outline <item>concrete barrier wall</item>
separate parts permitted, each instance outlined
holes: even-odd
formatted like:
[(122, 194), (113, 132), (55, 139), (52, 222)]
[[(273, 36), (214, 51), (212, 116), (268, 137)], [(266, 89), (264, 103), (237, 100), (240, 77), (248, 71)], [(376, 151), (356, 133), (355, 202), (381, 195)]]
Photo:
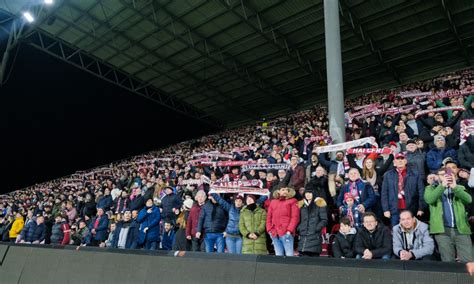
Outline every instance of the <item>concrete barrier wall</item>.
[(172, 253), (161, 252), (155, 253), (136, 251), (99, 250), (92, 247), (77, 251), (72, 248), (57, 249), (44, 247), (0, 245), (0, 272), (0, 283), (226, 283), (259, 283), (352, 283), (422, 283), (437, 284), (474, 283), (474, 279), (464, 272), (464, 265), (432, 263), (428, 265), (415, 265), (411, 268), (399, 261), (369, 261), (342, 260), (323, 258), (317, 259), (295, 258), (286, 258), (263, 256), (212, 255), (197, 253), (187, 253), (182, 257), (174, 257)]

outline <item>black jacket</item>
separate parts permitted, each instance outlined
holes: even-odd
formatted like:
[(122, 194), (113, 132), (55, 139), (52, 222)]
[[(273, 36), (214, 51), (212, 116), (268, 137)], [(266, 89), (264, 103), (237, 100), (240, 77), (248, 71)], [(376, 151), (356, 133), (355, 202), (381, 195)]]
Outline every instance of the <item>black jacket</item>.
[(327, 225), (328, 221), (327, 215), (327, 211), (325, 207), (317, 207), (313, 200), (308, 207), (305, 203), (302, 208), (301, 206), (300, 213), (300, 222), (297, 228), (299, 235), (298, 247), (298, 251), (302, 252), (306, 252), (321, 253), (322, 249), (322, 245), (321, 230)]
[(223, 233), (226, 229), (228, 217), (226, 211), (218, 204), (214, 204), (209, 200), (202, 208), (200, 214), (197, 228), (197, 232), (202, 232), (204, 228), (204, 233)]
[(374, 232), (370, 233), (364, 226), (358, 232), (355, 239), (354, 250), (355, 254), (363, 255), (366, 248), (372, 252), (374, 259), (381, 258), (385, 255), (390, 255), (392, 251), (392, 237), (390, 232), (388, 228), (383, 225), (383, 223), (379, 222)]
[(470, 169), (474, 167), (474, 137), (472, 134), (463, 145), (461, 145), (458, 151), (458, 155), (459, 161), (461, 167), (464, 168)]
[(337, 233), (334, 240), (332, 247), (334, 257), (339, 258), (343, 257), (348, 258), (354, 258), (354, 243), (356, 236), (356, 232), (354, 228), (353, 231), (348, 233), (349, 234), (344, 235), (341, 233)]

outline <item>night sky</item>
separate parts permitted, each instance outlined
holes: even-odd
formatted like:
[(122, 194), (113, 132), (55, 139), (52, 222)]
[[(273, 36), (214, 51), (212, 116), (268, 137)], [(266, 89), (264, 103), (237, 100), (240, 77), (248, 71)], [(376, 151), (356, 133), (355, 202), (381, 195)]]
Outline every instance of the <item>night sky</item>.
[(20, 48), (11, 76), (6, 85), (0, 88), (0, 100), (1, 160), (0, 164), (1, 178), (0, 193), (9, 192), (36, 183), (52, 179), (128, 157), (178, 142), (213, 132), (211, 128), (182, 115), (171, 111), (151, 101), (120, 88), (50, 56), (30, 46), (23, 44)]

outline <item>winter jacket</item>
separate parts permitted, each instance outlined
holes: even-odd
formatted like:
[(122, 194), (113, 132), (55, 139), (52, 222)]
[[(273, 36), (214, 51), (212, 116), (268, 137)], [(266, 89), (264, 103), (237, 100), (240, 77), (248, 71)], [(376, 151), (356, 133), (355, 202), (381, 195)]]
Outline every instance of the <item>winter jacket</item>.
[(198, 223), (197, 228), (197, 232), (202, 232), (203, 228), (205, 233), (223, 233), (226, 228), (228, 218), (226, 213), (222, 206), (218, 204), (213, 204), (210, 200), (205, 204), (204, 204), (199, 215)]
[(291, 170), (292, 174), (291, 175), (289, 186), (290, 186), (298, 190), (303, 187), (304, 187), (305, 179), (305, 167), (304, 169), (303, 165), (297, 165), (294, 170)]
[[(423, 199), (424, 189), (423, 181), (419, 175), (410, 169), (407, 169), (403, 187), (405, 196), (406, 208), (415, 214), (419, 210), (423, 210), (426, 208), (426, 204)], [(398, 173), (396, 169), (392, 169), (385, 174), (383, 181), (381, 195), (382, 211), (389, 211), (393, 214), (398, 212)]]
[(458, 162), (457, 157), (457, 151), (451, 148), (444, 148), (442, 149), (434, 148), (430, 150), (429, 150), (426, 157), (427, 161), (427, 164), (430, 171), (432, 173), (436, 172), (438, 169), (442, 167), (442, 162), (445, 158), (450, 157), (457, 163)]
[(24, 227), (24, 221), (23, 217), (18, 217), (20, 218), (16, 218), (9, 232), (9, 238), (16, 238), (22, 231)]
[(199, 206), (196, 202), (192, 207), (189, 213), (188, 217), (186, 221), (186, 236), (190, 236), (195, 237), (195, 236), (197, 232), (197, 227), (199, 219), (200, 211), (201, 213), (202, 206)]
[(162, 246), (163, 250), (171, 250), (174, 242), (175, 235), (175, 231), (173, 228), (168, 232), (164, 232), (162, 238)]
[(107, 233), (109, 221), (107, 217), (107, 215), (102, 215), (99, 220), (98, 226), (95, 229), (95, 234), (92, 234), (92, 229), (94, 229), (94, 225), (98, 217), (99, 216), (94, 217), (89, 225), (89, 228), (91, 232), (92, 236), (93, 239), (97, 241), (102, 241), (102, 242), (106, 240), (108, 236), (108, 233)]
[(270, 203), (268, 210), (266, 224), (266, 228), (268, 233), (273, 237), (279, 237), (283, 236), (288, 232), (295, 236), (297, 226), (299, 222), (300, 216), (300, 211), (297, 205), (297, 201), (294, 197), (295, 193), (294, 189), (289, 188), (289, 192), (286, 198), (279, 198), (279, 191), (275, 191), (273, 194), (274, 199)]
[(469, 169), (474, 168), (474, 135), (470, 135), (464, 144), (459, 147), (458, 154), (460, 167)]
[(305, 203), (306, 199), (299, 202), (298, 204), (300, 208), (300, 222), (297, 228), (299, 236), (298, 247), (298, 251), (303, 252), (321, 253), (322, 249), (322, 243), (321, 230), (327, 225), (328, 221), (326, 203), (322, 198), (316, 198), (316, 200), (311, 200), (308, 205)]
[(121, 221), (117, 223), (113, 238), (112, 244), (112, 248), (118, 248), (118, 245), (120, 237), (120, 233), (122, 229), (124, 229), (128, 228), (128, 230), (125, 243), (125, 249), (136, 249), (138, 246), (137, 241), (138, 243), (139, 227), (139, 223), (135, 220), (130, 220), (129, 222)]
[(51, 244), (68, 245), (70, 241), (70, 230), (69, 226), (66, 222), (62, 222), (60, 223), (54, 223), (51, 234)]
[(23, 229), (21, 233), (21, 240), (24, 240), (25, 242), (29, 242), (31, 243), (37, 241), (42, 242), (45, 238), (45, 227), (44, 223), (38, 225), (36, 221), (32, 220), (32, 221), (27, 223), (27, 224)]
[[(159, 223), (160, 225), (161, 216), (159, 208), (153, 205), (150, 208), (146, 207), (141, 210), (138, 215), (137, 222), (140, 224), (139, 229), (138, 244), (143, 244), (147, 241), (152, 242), (156, 242), (160, 240), (160, 228)], [(147, 232), (144, 232), (144, 228), (148, 228)], [(148, 209), (152, 209), (150, 213), (147, 212)]]
[(109, 211), (113, 204), (113, 201), (111, 195), (106, 195), (108, 196), (102, 196), (98, 202), (97, 204), (97, 208), (103, 208), (105, 212), (106, 211)]
[[(375, 205), (376, 201), (375, 193), (371, 184), (363, 181), (359, 179), (355, 181), (358, 193), (358, 197), (355, 198), (355, 204), (360, 204), (364, 205), (365, 211), (371, 211), (372, 207)], [(336, 204), (339, 209), (342, 205), (343, 207), (344, 194), (350, 192), (350, 182), (345, 184), (341, 188), (339, 195), (338, 195)]]
[(364, 227), (359, 230), (357, 234), (355, 239), (354, 250), (355, 254), (363, 255), (366, 248), (371, 251), (374, 259), (383, 257), (385, 255), (391, 255), (392, 249), (392, 237), (388, 228), (384, 226), (382, 222), (378, 222), (376, 229), (371, 233)]
[(169, 220), (173, 222), (173, 224), (175, 219), (176, 221), (176, 215), (173, 211), (173, 209), (180, 209), (182, 205), (182, 199), (177, 195), (173, 193), (169, 195), (165, 195), (162, 199), (161, 203), (162, 213), (162, 218), (165, 220)]
[(96, 209), (97, 207), (95, 202), (91, 200), (91, 201), (85, 203), (83, 209), (82, 208), (82, 213), (81, 217), (87, 216), (91, 217), (95, 215), (96, 215), (97, 210)]
[(347, 234), (343, 234), (340, 232), (337, 233), (335, 237), (334, 242), (332, 246), (333, 252), (334, 257), (339, 258), (343, 257), (346, 258), (354, 258), (354, 243), (356, 235), (356, 230), (355, 228), (351, 228), (351, 229)]
[(92, 236), (88, 227), (84, 227), (76, 232), (76, 233), (72, 235), (72, 239), (74, 243), (74, 245), (89, 245), (91, 240)]
[(407, 152), (406, 154), (406, 158), (408, 162), (407, 167), (411, 169), (415, 172), (419, 174), (423, 181), (426, 175), (425, 172), (425, 167), (426, 153), (423, 152), (419, 150), (414, 151), (416, 152)]
[[(243, 237), (242, 254), (267, 254), (265, 229), (267, 214), (265, 210), (258, 206), (252, 211), (245, 207), (241, 210), (239, 225), (239, 229)], [(256, 240), (248, 238), (250, 233), (255, 233), (258, 237)]]
[[(445, 232), (443, 216), (443, 207), (442, 196), (446, 189), (441, 185), (430, 185), (425, 188), (424, 198), (427, 204), (429, 204), (430, 214), (430, 234), (437, 234)], [(454, 194), (452, 201), (454, 209), (454, 214), (456, 225), (456, 227), (460, 234), (470, 235), (471, 231), (466, 216), (465, 205), (472, 203), (472, 198), (469, 193), (467, 193), (464, 187), (460, 185), (458, 185), (451, 190)]]
[(213, 197), (226, 212), (228, 212), (228, 222), (225, 231), (227, 234), (234, 235), (240, 235), (239, 224), (240, 214), (241, 208), (236, 208), (234, 204), (231, 204), (216, 194), (212, 194)]
[(413, 246), (410, 248), (407, 244), (407, 238), (404, 234), (410, 233), (403, 229), (400, 224), (393, 227), (393, 251), (395, 255), (400, 256), (400, 253), (402, 250), (409, 251), (412, 253), (415, 259), (420, 259), (426, 256), (432, 255), (434, 250), (434, 241), (430, 235), (428, 225), (418, 220), (416, 220), (415, 228), (410, 232), (413, 236)]

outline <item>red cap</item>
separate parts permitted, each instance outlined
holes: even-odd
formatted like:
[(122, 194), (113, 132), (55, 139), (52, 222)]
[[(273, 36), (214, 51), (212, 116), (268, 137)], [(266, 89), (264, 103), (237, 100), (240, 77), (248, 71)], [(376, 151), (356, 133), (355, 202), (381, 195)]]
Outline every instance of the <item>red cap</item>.
[(405, 159), (406, 157), (403, 153), (399, 153), (395, 155), (395, 159), (401, 158)]
[(391, 142), (390, 140), (389, 145), (393, 146), (397, 146), (396, 142), (392, 141)]

